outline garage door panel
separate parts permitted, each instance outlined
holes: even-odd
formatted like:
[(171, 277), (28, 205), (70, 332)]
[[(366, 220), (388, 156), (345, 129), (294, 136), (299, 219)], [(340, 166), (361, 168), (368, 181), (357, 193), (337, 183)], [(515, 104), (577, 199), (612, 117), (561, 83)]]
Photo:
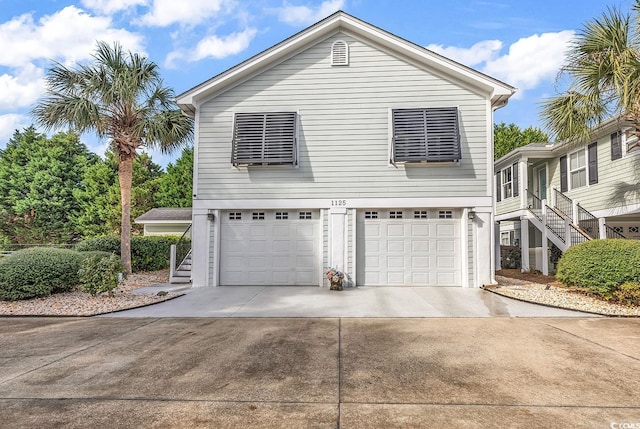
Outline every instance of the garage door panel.
[(422, 223), (420, 224), (415, 224), (411, 225), (411, 233), (412, 237), (429, 237), (430, 235), (430, 226), (427, 224)]
[(358, 283), (365, 285), (395, 285), (418, 286), (434, 285), (451, 286), (460, 285), (462, 276), (460, 225), (460, 211), (456, 210), (420, 209), (403, 209), (375, 210), (377, 217), (365, 216), (372, 208), (357, 212), (357, 257)]
[(454, 237), (455, 235), (455, 228), (453, 224), (440, 224), (436, 225), (436, 231), (437, 237)]
[(439, 240), (437, 243), (436, 248), (438, 253), (453, 253), (455, 250), (455, 243), (452, 241), (447, 241)]
[(391, 240), (387, 241), (387, 250), (390, 252), (404, 252), (405, 247), (405, 243), (404, 240)]
[(320, 278), (320, 263), (321, 241), (320, 237), (319, 212), (312, 212), (312, 218), (298, 219), (298, 212), (285, 214), (269, 210), (257, 212), (243, 211), (240, 216), (223, 212), (221, 216), (220, 285), (317, 285)]
[(405, 264), (404, 262), (405, 258), (403, 256), (400, 256), (396, 257), (387, 257), (387, 264), (386, 264), (388, 268), (405, 268)]

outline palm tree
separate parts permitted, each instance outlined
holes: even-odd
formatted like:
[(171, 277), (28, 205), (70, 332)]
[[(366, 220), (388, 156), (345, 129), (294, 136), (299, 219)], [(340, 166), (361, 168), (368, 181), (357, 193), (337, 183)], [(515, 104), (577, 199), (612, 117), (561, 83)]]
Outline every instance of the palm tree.
[(617, 115), (635, 125), (635, 133), (640, 136), (640, 0), (636, 0), (632, 8), (633, 12), (623, 12), (614, 7), (608, 9), (600, 17), (587, 22), (573, 40), (566, 58), (566, 63), (560, 71), (558, 78), (560, 84), (563, 78), (568, 78), (568, 88), (562, 93), (543, 102), (541, 115), (548, 131), (561, 140), (587, 138), (593, 128), (609, 118)]
[(125, 53), (117, 42), (112, 46), (99, 41), (92, 62), (87, 65), (80, 65), (73, 69), (56, 62), (46, 75), (47, 94), (32, 111), (37, 123), (48, 130), (68, 126), (80, 132), (94, 132), (101, 138), (108, 138), (119, 161), (118, 172), (121, 196), (121, 257), (127, 273), (131, 273), (131, 222), (130, 217), (133, 162), (139, 148), (158, 148), (165, 153), (170, 153), (190, 141), (193, 134), (193, 121), (181, 114), (175, 103), (173, 90), (164, 86), (157, 65), (145, 57), (129, 52)]

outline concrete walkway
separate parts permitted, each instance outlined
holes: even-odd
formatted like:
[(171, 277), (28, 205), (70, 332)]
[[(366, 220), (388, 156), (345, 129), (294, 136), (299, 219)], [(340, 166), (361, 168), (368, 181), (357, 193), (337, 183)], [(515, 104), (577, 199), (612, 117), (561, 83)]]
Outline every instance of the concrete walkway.
[(450, 318), (446, 319), (228, 318), (87, 318), (0, 318), (0, 426), (15, 428), (147, 428), (379, 428), (434, 427), (587, 428), (632, 427), (640, 421), (640, 319), (582, 318)]
[[(110, 317), (588, 317), (588, 314), (526, 303), (497, 295), (480, 289), (445, 287), (369, 287), (349, 288), (339, 292), (317, 287), (300, 287), (244, 286), (240, 287), (210, 287), (185, 289), (186, 295), (166, 302), (147, 307), (106, 315)], [(154, 287), (139, 289), (140, 292), (150, 293), (180, 288), (172, 285), (161, 285)]]

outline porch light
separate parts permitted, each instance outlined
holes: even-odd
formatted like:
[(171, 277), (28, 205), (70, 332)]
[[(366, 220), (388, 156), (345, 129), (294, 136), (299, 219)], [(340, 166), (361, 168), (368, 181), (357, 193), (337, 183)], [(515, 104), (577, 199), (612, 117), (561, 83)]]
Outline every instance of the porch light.
[(476, 212), (472, 210), (471, 209), (468, 213), (468, 219), (470, 220), (474, 220), (475, 218)]
[(211, 221), (215, 220), (214, 219), (214, 213), (213, 211), (209, 211), (207, 215), (208, 219)]

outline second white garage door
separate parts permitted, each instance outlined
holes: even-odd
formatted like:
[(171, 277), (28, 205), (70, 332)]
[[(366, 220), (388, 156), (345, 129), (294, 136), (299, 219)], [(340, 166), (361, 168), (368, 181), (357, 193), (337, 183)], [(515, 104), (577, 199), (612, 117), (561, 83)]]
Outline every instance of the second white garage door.
[(381, 210), (372, 209), (358, 211), (357, 228), (357, 284), (368, 286), (461, 286), (461, 247), (459, 211), (444, 209), (439, 210), (403, 209)]
[(220, 285), (318, 285), (320, 270), (320, 241), (319, 210), (284, 210), (278, 211), (261, 210), (221, 212)]

